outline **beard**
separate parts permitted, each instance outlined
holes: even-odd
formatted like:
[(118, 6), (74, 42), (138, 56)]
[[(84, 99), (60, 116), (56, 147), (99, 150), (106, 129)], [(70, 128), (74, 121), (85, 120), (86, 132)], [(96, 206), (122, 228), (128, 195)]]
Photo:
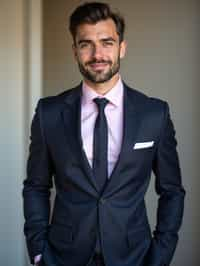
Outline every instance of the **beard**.
[[(84, 78), (94, 83), (103, 83), (109, 81), (113, 76), (119, 72), (120, 66), (120, 57), (119, 55), (117, 59), (113, 64), (112, 61), (100, 60), (93, 60), (86, 62), (88, 63), (82, 64), (79, 60), (78, 63), (79, 69)], [(95, 64), (96, 63), (105, 63), (109, 65), (109, 69), (106, 71), (102, 70), (98, 70), (94, 71), (91, 69), (86, 66), (88, 66), (90, 67), (91, 64)]]

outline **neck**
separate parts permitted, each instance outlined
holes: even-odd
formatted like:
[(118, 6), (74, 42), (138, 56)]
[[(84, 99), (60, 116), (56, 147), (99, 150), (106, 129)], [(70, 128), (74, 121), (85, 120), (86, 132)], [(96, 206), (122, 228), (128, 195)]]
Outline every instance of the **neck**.
[(103, 95), (107, 93), (115, 86), (119, 79), (119, 73), (117, 73), (117, 74), (113, 76), (110, 80), (103, 83), (95, 83), (90, 81), (86, 79), (84, 79), (84, 82), (98, 94)]

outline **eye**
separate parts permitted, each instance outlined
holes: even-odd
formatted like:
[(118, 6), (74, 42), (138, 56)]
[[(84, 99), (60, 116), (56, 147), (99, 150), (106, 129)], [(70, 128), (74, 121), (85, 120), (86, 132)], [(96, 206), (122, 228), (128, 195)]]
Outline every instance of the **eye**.
[(90, 46), (89, 45), (88, 43), (87, 43), (82, 43), (78, 46), (82, 49)]
[(104, 41), (103, 44), (105, 47), (109, 47), (113, 46), (113, 42), (111, 41)]

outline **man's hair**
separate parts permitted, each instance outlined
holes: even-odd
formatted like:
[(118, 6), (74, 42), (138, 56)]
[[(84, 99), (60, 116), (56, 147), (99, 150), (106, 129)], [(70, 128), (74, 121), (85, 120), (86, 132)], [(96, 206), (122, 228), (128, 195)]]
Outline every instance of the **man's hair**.
[(91, 24), (95, 24), (100, 21), (104, 20), (111, 19), (113, 20), (116, 26), (116, 30), (118, 35), (119, 35), (119, 38), (120, 44), (124, 39), (125, 23), (123, 17), (117, 13), (116, 13), (111, 10), (109, 5), (105, 3), (95, 2), (86, 2), (75, 9), (73, 13), (71, 14), (69, 22), (69, 29), (73, 37), (75, 43), (76, 33), (77, 35), (77, 28), (82, 24), (86, 24), (84, 23)]

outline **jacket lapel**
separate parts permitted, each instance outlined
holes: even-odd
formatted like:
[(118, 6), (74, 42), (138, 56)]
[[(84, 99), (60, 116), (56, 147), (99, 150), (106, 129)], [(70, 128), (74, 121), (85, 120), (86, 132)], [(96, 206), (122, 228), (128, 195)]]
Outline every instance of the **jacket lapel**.
[(73, 148), (72, 152), (75, 153), (82, 167), (89, 182), (96, 191), (97, 193), (98, 191), (98, 186), (92, 172), (92, 170), (88, 161), (87, 157), (83, 148), (83, 146), (81, 134), (81, 97), (82, 85), (81, 83), (78, 87), (74, 88), (72, 93), (65, 98), (65, 104), (66, 104), (62, 114), (65, 127), (66, 137), (69, 144)]
[(130, 150), (132, 149), (134, 141), (136, 138), (139, 126), (140, 119), (139, 118), (139, 110), (137, 107), (137, 100), (135, 96), (136, 96), (134, 90), (129, 88), (124, 84), (124, 108), (123, 129), (123, 136), (121, 149), (118, 160), (117, 160), (116, 164), (106, 185), (103, 193), (105, 197), (118, 190), (123, 180), (121, 180), (122, 176), (123, 175), (119, 174), (121, 170), (125, 167), (126, 163), (126, 159), (129, 154), (130, 154)]

